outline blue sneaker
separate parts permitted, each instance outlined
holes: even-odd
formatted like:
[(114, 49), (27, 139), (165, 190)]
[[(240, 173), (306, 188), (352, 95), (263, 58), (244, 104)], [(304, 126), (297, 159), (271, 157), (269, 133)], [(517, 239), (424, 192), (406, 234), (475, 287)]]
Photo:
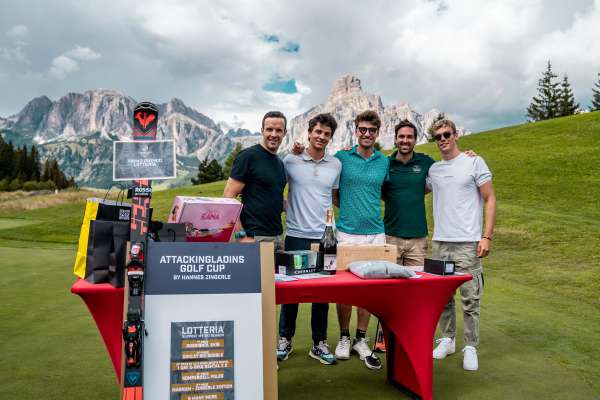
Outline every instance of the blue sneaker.
[(291, 354), (293, 350), (291, 342), (285, 338), (280, 338), (277, 346), (276, 353), (278, 362), (279, 361), (283, 361), (287, 360), (289, 355)]
[(326, 341), (320, 341), (318, 345), (312, 347), (309, 352), (309, 356), (319, 361), (323, 364), (330, 365), (336, 363), (336, 357), (330, 352), (329, 347)]

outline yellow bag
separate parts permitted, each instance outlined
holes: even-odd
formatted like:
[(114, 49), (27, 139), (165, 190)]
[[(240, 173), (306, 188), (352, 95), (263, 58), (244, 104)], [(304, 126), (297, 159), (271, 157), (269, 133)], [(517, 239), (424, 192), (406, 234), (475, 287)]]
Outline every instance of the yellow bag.
[(86, 207), (80, 233), (76, 258), (73, 269), (74, 274), (83, 280), (85, 278), (87, 250), (88, 246), (90, 227), (90, 222), (94, 219), (95, 221), (99, 206), (99, 202), (95, 202), (93, 198), (91, 198), (86, 200)]
[(90, 233), (91, 229), (92, 221), (109, 221), (128, 224), (130, 220), (131, 205), (127, 203), (97, 198), (87, 198), (84, 216), (80, 232), (76, 257), (73, 269), (74, 274), (82, 279), (86, 279), (90, 273), (90, 269), (87, 265), (90, 254), (90, 250), (94, 248), (93, 238)]

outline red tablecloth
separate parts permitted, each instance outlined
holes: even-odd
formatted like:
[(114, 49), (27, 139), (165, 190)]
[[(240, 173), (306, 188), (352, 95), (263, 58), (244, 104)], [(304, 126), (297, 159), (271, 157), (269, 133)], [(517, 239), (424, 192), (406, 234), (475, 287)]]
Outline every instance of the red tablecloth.
[[(462, 283), (471, 279), (471, 275), (439, 276), (424, 274), (420, 279), (397, 279), (363, 280), (348, 272), (339, 272), (335, 277), (319, 279), (276, 283), (276, 304), (324, 302), (355, 305), (365, 308), (377, 316), (382, 322), (386, 339), (387, 374), (388, 380), (400, 388), (425, 399), (432, 399), (432, 361), (433, 339), (437, 322), (443, 308), (450, 296)], [(81, 296), (88, 307), (99, 329), (108, 351), (118, 379), (120, 378), (123, 304), (123, 290), (114, 288), (107, 284), (92, 284), (79, 279), (72, 287), (71, 291)]]

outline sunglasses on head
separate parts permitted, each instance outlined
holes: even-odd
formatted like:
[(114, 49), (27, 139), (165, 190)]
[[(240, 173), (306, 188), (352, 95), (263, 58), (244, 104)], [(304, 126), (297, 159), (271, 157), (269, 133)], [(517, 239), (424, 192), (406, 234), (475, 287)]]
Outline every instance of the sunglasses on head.
[(434, 135), (433, 138), (436, 140), (434, 141), (439, 141), (442, 139), (442, 135), (444, 139), (449, 139), (453, 134), (454, 133), (450, 132), (447, 131), (442, 133)]
[(378, 132), (378, 128), (372, 127), (357, 127), (358, 131), (362, 134), (366, 134), (367, 132), (371, 134), (375, 134)]

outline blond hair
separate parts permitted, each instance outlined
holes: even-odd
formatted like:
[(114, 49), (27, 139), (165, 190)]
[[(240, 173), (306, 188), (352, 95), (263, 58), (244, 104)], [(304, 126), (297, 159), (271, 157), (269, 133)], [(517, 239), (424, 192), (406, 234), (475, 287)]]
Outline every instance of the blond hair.
[(453, 133), (455, 134), (456, 132), (456, 126), (454, 122), (448, 119), (442, 119), (437, 121), (432, 125), (431, 129), (432, 133), (444, 127), (449, 127), (451, 128)]

